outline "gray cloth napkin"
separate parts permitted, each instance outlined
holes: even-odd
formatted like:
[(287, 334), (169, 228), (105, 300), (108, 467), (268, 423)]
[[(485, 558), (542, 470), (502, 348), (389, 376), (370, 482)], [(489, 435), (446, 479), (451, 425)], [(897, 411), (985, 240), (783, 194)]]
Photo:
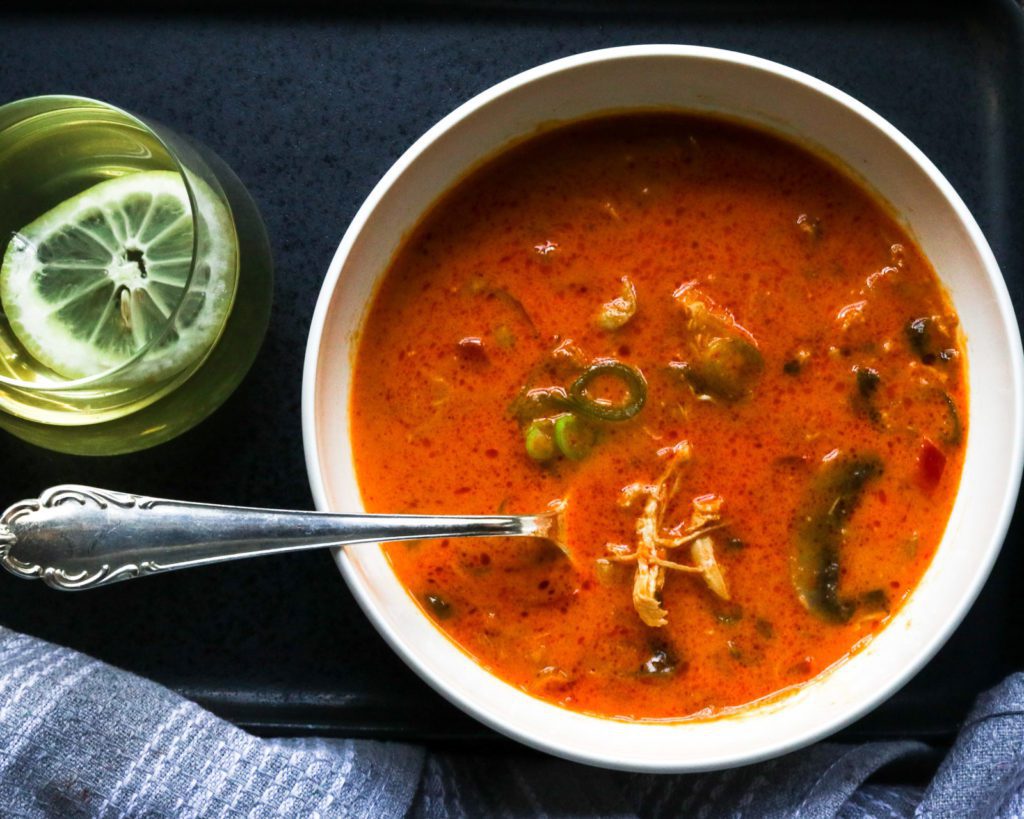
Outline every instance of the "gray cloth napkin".
[(883, 742), (856, 746), (824, 743), (770, 762), (715, 774), (659, 776), (607, 772), (529, 753), (504, 755), (436, 753), (408, 745), (361, 740), (259, 739), (229, 724), (165, 688), (68, 649), (0, 628), (0, 812), (3, 816), (198, 817), (430, 817), (670, 817), (787, 817), (1020, 816), (1024, 811), (1024, 674), (1015, 675), (980, 699), (952, 749), (927, 789), (870, 784), (869, 777), (888, 763), (928, 752), (920, 742)]

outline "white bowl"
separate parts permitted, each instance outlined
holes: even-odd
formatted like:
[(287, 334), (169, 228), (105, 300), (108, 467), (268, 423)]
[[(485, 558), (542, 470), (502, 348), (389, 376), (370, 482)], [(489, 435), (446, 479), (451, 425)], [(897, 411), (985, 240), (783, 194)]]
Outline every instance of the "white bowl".
[(345, 234), (327, 272), (311, 326), (303, 382), (303, 427), (308, 473), (319, 510), (363, 511), (349, 440), (348, 411), (352, 360), (362, 322), (377, 285), (402, 239), (439, 195), (466, 171), (514, 139), (550, 123), (605, 111), (657, 107), (721, 113), (772, 128), (832, 156), (875, 190), (902, 215), (951, 294), (966, 334), (970, 377), (969, 408), (970, 429), (961, 486), (945, 536), (924, 579), (889, 625), (861, 651), (792, 695), (719, 719), (664, 724), (632, 723), (581, 715), (534, 698), (492, 676), (452, 643), (422, 613), (398, 581), (380, 549), (369, 546), (336, 551), (337, 562), (355, 597), (385, 639), (418, 674), (453, 703), (493, 728), (534, 747), (580, 762), (629, 770), (671, 772), (710, 770), (753, 762), (800, 747), (840, 729), (891, 695), (930, 659), (957, 626), (982, 587), (1005, 536), (1019, 488), (1022, 459), (1022, 356), (1019, 330), (999, 268), (974, 218), (936, 167), (895, 128), (856, 100), (804, 73), (752, 56), (701, 47), (653, 45), (606, 49), (562, 59), (522, 73), (476, 96), (439, 122), (409, 148), (372, 191)]

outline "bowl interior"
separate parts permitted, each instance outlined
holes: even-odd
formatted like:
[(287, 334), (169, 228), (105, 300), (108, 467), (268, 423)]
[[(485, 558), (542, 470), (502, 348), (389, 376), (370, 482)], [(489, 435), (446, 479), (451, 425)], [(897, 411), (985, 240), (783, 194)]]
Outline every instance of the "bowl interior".
[(347, 416), (351, 370), (361, 322), (379, 280), (402, 239), (436, 198), (462, 175), (503, 146), (548, 124), (601, 112), (654, 107), (712, 112), (766, 126), (832, 157), (878, 193), (901, 215), (934, 265), (956, 305), (967, 340), (970, 430), (961, 488), (937, 556), (918, 588), (886, 629), (857, 654), (794, 694), (714, 720), (668, 724), (628, 723), (580, 715), (537, 700), (491, 676), (440, 633), (406, 593), (378, 548), (339, 550), (337, 560), (354, 594), (385, 638), (413, 668), (446, 697), (494, 728), (549, 752), (589, 763), (635, 770), (696, 771), (746, 763), (781, 753), (835, 731), (890, 695), (930, 658), (963, 617), (985, 580), (1001, 544), (1017, 494), (1021, 464), (1021, 342), (1005, 285), (983, 236), (962, 202), (931, 163), (891, 126), (853, 99), (807, 76), (762, 60), (719, 50), (674, 46), (637, 46), (579, 55), (535, 69), (490, 89), (449, 115), (417, 142), (385, 176), (358, 213), (331, 263), (311, 330), (304, 384), (304, 433), (311, 483), (319, 509), (363, 511), (353, 467)]

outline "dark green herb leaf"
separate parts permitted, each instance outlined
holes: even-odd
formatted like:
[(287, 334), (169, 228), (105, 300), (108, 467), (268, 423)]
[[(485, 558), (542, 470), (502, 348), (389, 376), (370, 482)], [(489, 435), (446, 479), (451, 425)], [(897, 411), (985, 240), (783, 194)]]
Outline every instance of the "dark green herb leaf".
[(888, 613), (890, 609), (889, 595), (882, 589), (873, 589), (861, 595), (859, 601), (861, 606), (871, 612), (883, 612)]
[(958, 355), (954, 337), (945, 320), (938, 316), (926, 316), (910, 320), (905, 327), (905, 334), (911, 348), (926, 365), (943, 364), (954, 359)]
[(426, 594), (424, 599), (430, 611), (437, 620), (447, 620), (452, 616), (453, 612), (451, 604), (443, 597), (437, 594)]
[(957, 447), (961, 445), (963, 438), (963, 431), (959, 413), (956, 403), (948, 393), (943, 393), (943, 397), (947, 408), (947, 428), (942, 437), (942, 441), (949, 446)]
[(652, 643), (651, 655), (641, 666), (638, 672), (641, 677), (654, 678), (667, 678), (677, 673), (681, 666), (680, 660), (670, 645), (664, 642), (658, 641)]

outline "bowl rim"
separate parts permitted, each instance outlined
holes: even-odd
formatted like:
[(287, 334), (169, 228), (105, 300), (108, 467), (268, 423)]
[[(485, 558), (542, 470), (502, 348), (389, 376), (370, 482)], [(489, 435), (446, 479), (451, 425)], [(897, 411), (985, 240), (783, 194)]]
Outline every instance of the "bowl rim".
[(495, 716), (447, 687), (409, 651), (376, 607), (352, 563), (345, 559), (343, 549), (333, 549), (333, 556), (356, 601), (387, 643), (428, 685), (459, 708), (491, 728), (526, 745), (577, 762), (630, 771), (667, 772), (715, 770), (762, 761), (804, 747), (847, 726), (885, 701), (917, 674), (957, 629), (985, 584), (1004, 543), (1017, 500), (1024, 461), (1024, 355), (1019, 328), (1004, 278), (992, 251), (973, 215), (942, 173), (901, 131), (854, 97), (806, 73), (767, 59), (731, 50), (702, 46), (670, 44), (644, 44), (597, 49), (550, 61), (517, 74), (482, 91), (450, 112), (419, 137), (392, 165), (371, 191), (352, 219), (328, 267), (313, 314), (305, 353), (301, 399), (302, 433), (308, 477), (317, 510), (330, 511), (318, 445), (316, 405), (317, 375), (326, 321), (344, 263), (374, 210), (398, 179), (440, 136), (497, 98), (541, 78), (594, 63), (637, 58), (679, 58), (718, 61), (768, 73), (801, 85), (840, 104), (888, 137), (930, 179), (968, 234), (991, 284), (999, 317), (1006, 331), (1012, 359), (1013, 438), (1011, 448), (1011, 478), (1005, 488), (991, 540), (977, 566), (975, 582), (956, 609), (947, 613), (943, 627), (881, 687), (859, 704), (810, 729), (786, 738), (767, 750), (734, 753), (727, 759), (708, 759), (705, 765), (681, 765), (671, 761), (642, 763), (597, 750), (589, 751), (555, 746)]

